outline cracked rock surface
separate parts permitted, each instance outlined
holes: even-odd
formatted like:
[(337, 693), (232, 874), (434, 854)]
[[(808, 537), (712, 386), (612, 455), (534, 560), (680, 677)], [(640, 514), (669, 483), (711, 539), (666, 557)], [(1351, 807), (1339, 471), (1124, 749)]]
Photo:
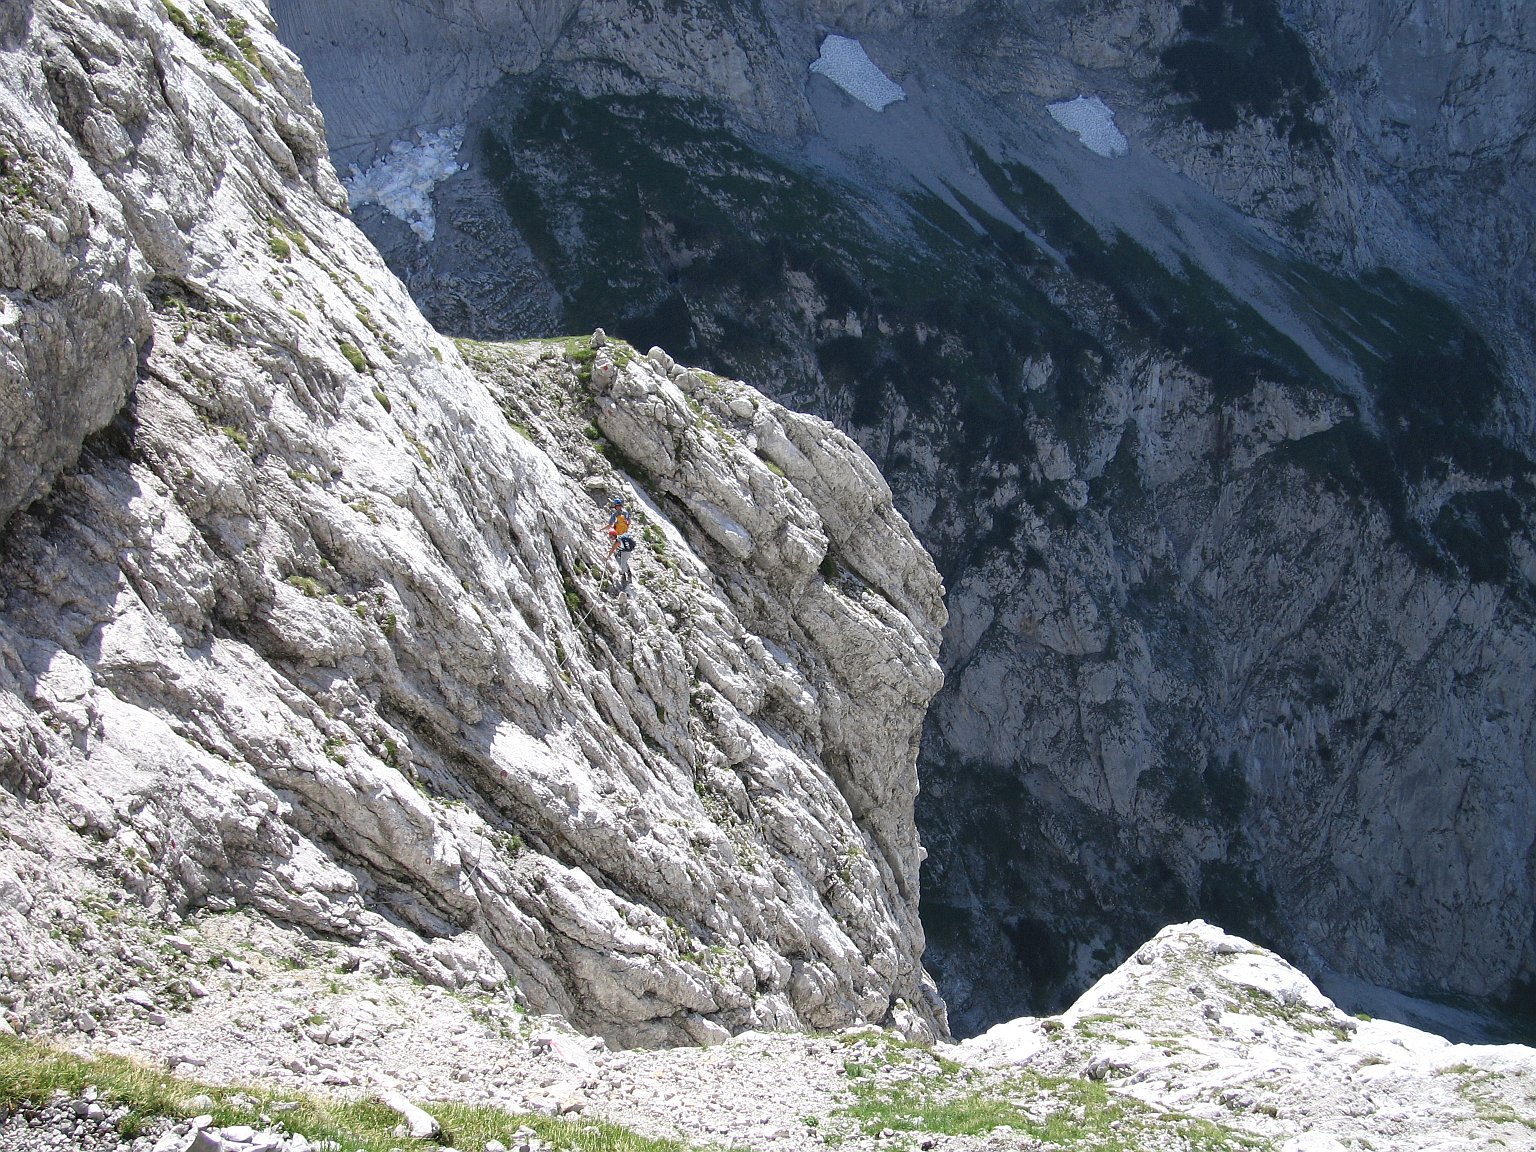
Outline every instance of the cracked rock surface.
[[(304, 75), (261, 4), (36, 3), (7, 18), (3, 131), (47, 178), (11, 178), (0, 265), (22, 350), (4, 363), (23, 406), (5, 427), (9, 518), (0, 550), (0, 917), (6, 922), (8, 1014), (25, 1028), (84, 1027), (102, 1007), (93, 988), (66, 995), (46, 974), (81, 962), (52, 910), (121, 890), (167, 926), (199, 910), (244, 908), (331, 939), (387, 945), (422, 977), (448, 988), (516, 987), (523, 1001), (625, 1045), (711, 1041), (748, 1028), (820, 1028), (897, 1021), (916, 1035), (945, 1035), (944, 1009), (923, 967), (916, 907), (915, 754), (944, 616), (941, 583), (866, 457), (842, 435), (728, 380), (675, 383), (664, 358), (610, 344), (617, 376), (605, 392), (591, 388), (592, 340), (460, 348), (431, 329), (347, 215)], [(621, 595), (600, 532), (606, 498), (623, 494), (645, 544)], [(80, 356), (86, 380), (53, 371), (62, 348)], [(685, 462), (681, 472), (636, 467), (662, 457)]]

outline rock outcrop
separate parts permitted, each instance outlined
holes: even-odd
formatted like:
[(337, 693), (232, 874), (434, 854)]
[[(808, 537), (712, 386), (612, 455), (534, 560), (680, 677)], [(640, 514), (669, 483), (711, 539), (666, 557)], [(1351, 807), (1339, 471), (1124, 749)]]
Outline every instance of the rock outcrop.
[[(20, 50), (27, 37), (32, 5), (9, 5), (0, 25), (0, 265), (5, 271), (0, 309), (0, 432), (5, 440), (0, 462), (0, 527), (16, 509), (44, 494), (60, 472), (74, 463), (84, 437), (101, 429), (121, 407), (132, 385), (138, 352), (149, 336), (149, 308), (144, 289), (150, 273), (131, 238), (123, 208), (80, 153), (84, 147), (106, 161), (125, 144), (117, 120), (95, 108), (83, 67), (67, 55), (39, 58)], [(60, 100), (57, 118), (39, 119), (30, 111), (52, 93)]]
[(1056, 1018), (1012, 1020), (960, 1045), (964, 1060), (987, 1067), (1075, 1075), (1102, 1083), (1118, 1096), (1206, 1123), (1228, 1126), (1284, 1152), (1328, 1152), (1386, 1141), (1405, 1149), (1525, 1145), (1531, 1140), (1525, 1121), (1536, 1052), (1525, 1046), (1458, 1044), (1399, 1024), (1344, 1013), (1299, 970), (1266, 949), (1197, 921), (1166, 927)]
[[(945, 613), (939, 579), (867, 458), (841, 433), (736, 384), (610, 343), (595, 374), (593, 339), (461, 348), (433, 330), (349, 219), (303, 74), (261, 4), (93, 0), (8, 7), (1, 57), (7, 205), (0, 268), (23, 351), (7, 361), (6, 397), (48, 397), (5, 425), (9, 517), (0, 550), (0, 886), (6, 1019), (24, 1030), (107, 1028), (124, 1007), (109, 991), (159, 946), (157, 933), (201, 909), (245, 908), (317, 937), (382, 949), (407, 970), (450, 988), (499, 988), (623, 1045), (708, 1041), (748, 1027), (830, 1029), (865, 1020), (942, 1036), (945, 1011), (920, 963), (914, 759)], [(614, 588), (600, 531), (607, 496), (628, 496), (642, 544), (629, 590)]]

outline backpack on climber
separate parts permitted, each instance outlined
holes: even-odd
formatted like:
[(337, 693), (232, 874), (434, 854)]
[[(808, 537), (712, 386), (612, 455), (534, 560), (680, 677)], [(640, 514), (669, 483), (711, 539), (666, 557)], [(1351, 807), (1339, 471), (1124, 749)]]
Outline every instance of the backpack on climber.
[(636, 550), (637, 544), (632, 535), (626, 532), (621, 534), (615, 538), (614, 544), (609, 554), (615, 558), (620, 572), (620, 578), (619, 583), (622, 588), (630, 583), (632, 576), (630, 566), (630, 554)]

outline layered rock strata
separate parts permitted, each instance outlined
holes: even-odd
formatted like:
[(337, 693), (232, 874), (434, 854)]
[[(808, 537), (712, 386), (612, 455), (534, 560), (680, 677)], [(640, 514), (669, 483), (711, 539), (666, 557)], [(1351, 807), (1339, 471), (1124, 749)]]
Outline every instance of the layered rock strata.
[[(123, 899), (164, 927), (201, 908), (248, 908), (318, 937), (382, 946), (404, 967), (447, 987), (501, 988), (623, 1045), (713, 1040), (745, 1027), (830, 1028), (867, 1020), (943, 1035), (945, 1012), (920, 964), (914, 762), (923, 707), (941, 683), (934, 655), (945, 616), (940, 582), (866, 457), (845, 437), (742, 386), (608, 344), (594, 385), (592, 340), (460, 348), (431, 329), (349, 219), (302, 72), (261, 4), (92, 0), (7, 10), (1, 130), (40, 167), (0, 255), (11, 308), (56, 314), (85, 376), (53, 373), (50, 346), (6, 362), (15, 392), (52, 398), (68, 420), (29, 415), (6, 426), (5, 458), (32, 460), (33, 479), (12, 486), (0, 555), (0, 888), (7, 1018), (22, 1029), (103, 1026), (120, 1007), (104, 990), (155, 936), (128, 932)], [(643, 539), (630, 589), (615, 589), (600, 531), (606, 497), (622, 494)], [(126, 926), (112, 946), (73, 926), (104, 916)], [(80, 464), (33, 498), (84, 443)]]

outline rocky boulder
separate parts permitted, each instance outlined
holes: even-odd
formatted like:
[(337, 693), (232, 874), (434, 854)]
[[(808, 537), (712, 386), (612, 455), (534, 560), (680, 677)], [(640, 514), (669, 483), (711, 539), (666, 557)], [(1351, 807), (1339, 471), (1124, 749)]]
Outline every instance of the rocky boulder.
[(1145, 1104), (1157, 1114), (1171, 1108), (1190, 1122), (1230, 1127), (1281, 1152), (1331, 1152), (1385, 1140), (1402, 1149), (1518, 1145), (1530, 1140), (1523, 1118), (1536, 1052), (1525, 1046), (1458, 1043), (1393, 1022), (1345, 1014), (1300, 971), (1273, 952), (1200, 921), (1166, 926), (1057, 1017), (1011, 1020), (959, 1045), (963, 1061), (982, 1068), (1077, 1076), (1103, 1084), (1114, 1097)]

